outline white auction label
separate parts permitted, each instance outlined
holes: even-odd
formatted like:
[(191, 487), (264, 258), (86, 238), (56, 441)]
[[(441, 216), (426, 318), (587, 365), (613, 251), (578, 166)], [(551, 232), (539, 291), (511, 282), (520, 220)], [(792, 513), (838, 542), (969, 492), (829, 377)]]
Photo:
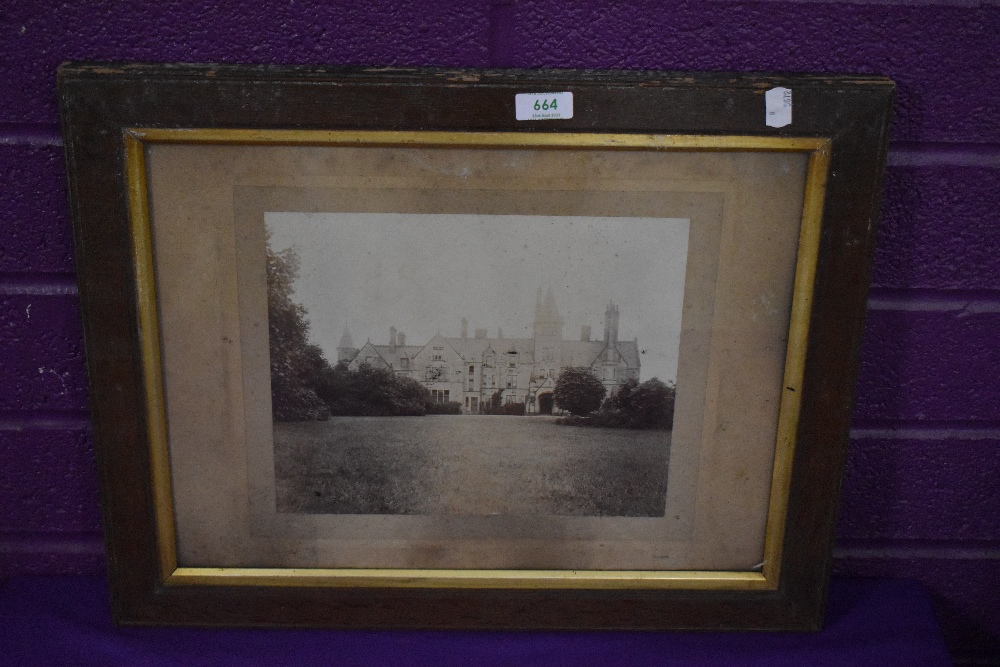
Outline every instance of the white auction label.
[(516, 120), (534, 120), (569, 119), (573, 117), (573, 94), (569, 92), (559, 92), (557, 93), (524, 93), (515, 95)]
[(792, 120), (792, 90), (782, 87), (775, 87), (765, 92), (765, 103), (766, 111), (765, 120), (767, 126), (778, 128), (791, 124)]

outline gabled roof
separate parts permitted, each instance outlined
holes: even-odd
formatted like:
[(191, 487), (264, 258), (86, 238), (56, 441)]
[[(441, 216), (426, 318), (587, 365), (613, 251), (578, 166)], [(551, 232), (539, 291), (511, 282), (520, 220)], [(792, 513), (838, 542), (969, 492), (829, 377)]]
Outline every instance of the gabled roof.
[(487, 350), (491, 348), (498, 355), (506, 354), (513, 349), (526, 364), (534, 361), (534, 349), (535, 343), (534, 339), (514, 338), (446, 338), (446, 342), (467, 361), (480, 361)]
[[(602, 339), (597, 341), (561, 341), (561, 363), (563, 367), (587, 368), (592, 366), (604, 353), (607, 347)], [(622, 358), (630, 368), (639, 368), (640, 361), (638, 348), (635, 341), (619, 341), (616, 348)]]
[(587, 368), (593, 365), (601, 353), (605, 349), (605, 345), (603, 341), (562, 341), (561, 348), (561, 363), (563, 367), (582, 368)]
[(456, 339), (448, 339), (444, 337), (439, 333), (437, 333), (424, 345), (420, 347), (418, 351), (411, 356), (415, 357), (421, 354), (430, 347), (432, 347), (436, 343), (442, 343), (452, 348), (450, 349), (461, 357), (461, 353), (456, 350), (452, 344), (451, 341)]
[(359, 364), (364, 362), (366, 356), (376, 356), (380, 360), (387, 365), (391, 365), (387, 359), (380, 353), (377, 347), (369, 341), (365, 344), (351, 360), (350, 364), (357, 360)]
[(637, 341), (619, 341), (617, 345), (617, 349), (630, 368), (639, 368), (640, 364), (640, 352), (638, 348)]
[(402, 364), (400, 360), (404, 358), (411, 359), (422, 349), (422, 346), (397, 346), (393, 349), (390, 345), (375, 345), (373, 346), (380, 355), (384, 359), (394, 368), (400, 368)]
[[(412, 357), (417, 352), (423, 348), (423, 346), (397, 346), (395, 348), (395, 352), (400, 355)], [(390, 353), (394, 349), (390, 346), (385, 344), (380, 344), (378, 345), (372, 345), (381, 353)]]
[(546, 377), (542, 382), (536, 389), (551, 389), (555, 387), (556, 381), (550, 377)]
[(451, 347), (467, 361), (478, 360), (488, 350), (493, 339), (483, 338), (448, 338), (447, 341)]

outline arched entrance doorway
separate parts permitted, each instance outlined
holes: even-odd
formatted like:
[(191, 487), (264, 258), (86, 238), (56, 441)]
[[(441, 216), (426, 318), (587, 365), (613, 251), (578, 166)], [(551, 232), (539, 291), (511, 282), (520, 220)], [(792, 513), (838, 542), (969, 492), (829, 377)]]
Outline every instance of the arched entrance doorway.
[(551, 415), (553, 412), (553, 397), (552, 393), (545, 393), (537, 396), (538, 404), (538, 410), (539, 414)]

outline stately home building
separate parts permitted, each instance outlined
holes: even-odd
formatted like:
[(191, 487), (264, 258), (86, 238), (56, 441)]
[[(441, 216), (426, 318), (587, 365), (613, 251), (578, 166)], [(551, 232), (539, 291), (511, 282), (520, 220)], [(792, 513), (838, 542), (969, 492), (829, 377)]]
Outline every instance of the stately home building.
[(474, 414), (499, 391), (503, 403), (524, 403), (529, 413), (552, 413), (554, 406), (552, 394), (559, 374), (566, 368), (586, 368), (603, 382), (609, 394), (629, 378), (639, 379), (640, 361), (637, 341), (619, 341), (619, 309), (610, 303), (605, 314), (603, 339), (591, 340), (591, 326), (583, 326), (578, 340), (566, 340), (563, 335), (564, 323), (550, 288), (544, 298), (540, 288), (537, 295), (532, 338), (506, 338), (499, 329), (495, 338), (487, 337), (487, 329), (476, 329), (473, 336), (469, 338), (467, 321), (462, 319), (460, 337), (445, 337), (439, 333), (422, 345), (406, 345), (405, 333), (390, 327), (388, 344), (367, 343), (358, 350), (346, 328), (338, 349), (338, 361), (355, 370), (362, 364), (391, 369), (396, 373), (418, 380), (426, 386), (435, 402), (460, 401), (466, 413)]

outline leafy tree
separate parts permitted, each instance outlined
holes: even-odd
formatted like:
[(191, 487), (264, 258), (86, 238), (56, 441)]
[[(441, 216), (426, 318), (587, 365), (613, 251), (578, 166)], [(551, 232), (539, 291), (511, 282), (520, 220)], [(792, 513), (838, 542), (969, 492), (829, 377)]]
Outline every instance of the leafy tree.
[(673, 384), (667, 384), (655, 377), (643, 383), (636, 388), (631, 397), (631, 427), (636, 428), (672, 428), (674, 405), (676, 392)]
[(392, 370), (364, 364), (356, 371), (350, 371), (344, 363), (331, 367), (318, 346), (309, 343), (309, 326), (306, 309), (292, 300), (293, 287), (299, 271), (299, 257), (293, 247), (275, 253), (268, 237), (266, 246), (267, 260), (267, 281), (273, 420), (278, 421), (327, 420), (332, 414), (362, 416), (424, 415), (431, 396), (426, 388), (415, 380), (396, 375)]
[(416, 380), (399, 376), (389, 369), (363, 364), (355, 371), (350, 370), (344, 363), (324, 372), (316, 386), (317, 394), (328, 406), (332, 414), (351, 416), (385, 416), (424, 415), (431, 397), (429, 391)]
[(673, 424), (673, 416), (676, 392), (674, 383), (665, 383), (657, 378), (653, 378), (641, 384), (636, 379), (629, 379), (618, 388), (605, 402), (596, 418), (598, 425), (603, 426), (646, 429), (655, 428), (670, 429)]
[(397, 387), (396, 391), (398, 410), (397, 415), (422, 415), (426, 413), (426, 407), (431, 399), (430, 391), (418, 381), (408, 377), (394, 376)]
[(631, 378), (622, 383), (608, 398), (602, 406), (601, 411), (606, 414), (620, 414), (625, 415), (630, 414), (633, 410), (633, 397), (636, 391), (639, 387), (639, 383), (637, 379)]
[(585, 416), (600, 408), (606, 392), (603, 384), (586, 369), (578, 368), (570, 368), (562, 371), (556, 383), (554, 391), (554, 398), (557, 404), (562, 408), (577, 416)]
[(329, 419), (330, 411), (314, 390), (314, 386), (329, 366), (320, 349), (308, 343), (309, 324), (306, 318), (307, 312), (303, 306), (292, 301), (291, 296), (299, 268), (299, 258), (293, 247), (277, 252), (272, 250), (269, 235), (266, 244), (266, 257), (272, 411), (274, 421), (307, 421)]

